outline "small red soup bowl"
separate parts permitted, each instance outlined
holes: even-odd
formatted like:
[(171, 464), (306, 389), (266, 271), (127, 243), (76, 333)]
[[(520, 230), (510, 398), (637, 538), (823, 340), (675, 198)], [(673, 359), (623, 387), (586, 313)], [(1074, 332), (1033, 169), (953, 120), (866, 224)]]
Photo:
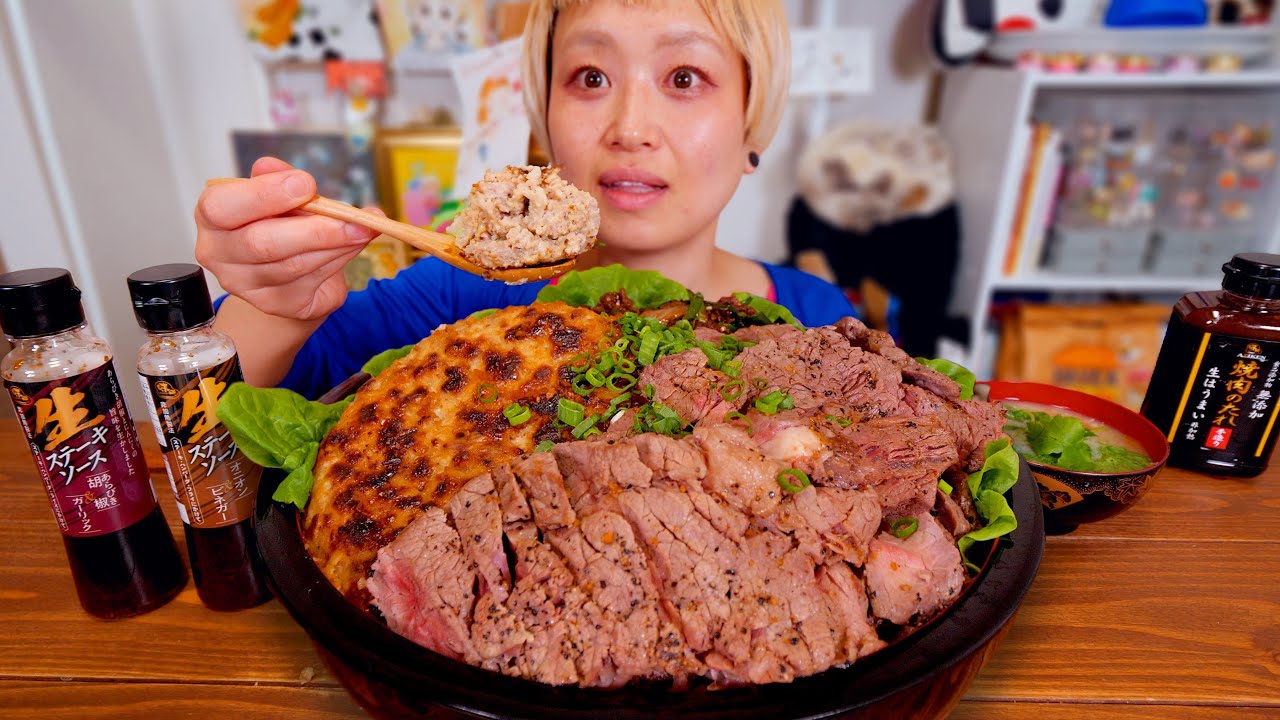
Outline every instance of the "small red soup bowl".
[(1065, 410), (1087, 417), (1118, 432), (1134, 441), (1153, 461), (1148, 467), (1126, 472), (1089, 472), (1064, 469), (1027, 460), (1037, 482), (1045, 514), (1046, 528), (1048, 532), (1069, 532), (1081, 523), (1097, 521), (1116, 515), (1136, 503), (1148, 490), (1169, 456), (1169, 448), (1166, 438), (1151, 422), (1139, 414), (1114, 402), (1083, 392), (1035, 382), (991, 381), (979, 383), (978, 391), (992, 401), (1023, 401)]

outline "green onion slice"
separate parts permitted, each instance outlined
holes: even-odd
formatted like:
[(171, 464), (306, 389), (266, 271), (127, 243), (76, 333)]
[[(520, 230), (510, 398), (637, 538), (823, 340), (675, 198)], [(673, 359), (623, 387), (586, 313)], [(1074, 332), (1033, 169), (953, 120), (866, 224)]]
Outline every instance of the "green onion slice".
[(915, 533), (918, 528), (918, 521), (913, 517), (901, 517), (893, 521), (890, 526), (890, 532), (896, 537), (902, 539), (908, 538)]
[(826, 420), (835, 423), (841, 427), (848, 427), (852, 424), (852, 420), (829, 414), (823, 417)]
[(521, 424), (532, 418), (532, 411), (526, 406), (516, 403), (512, 403), (503, 409), (503, 414), (510, 424), (514, 426)]
[[(802, 491), (811, 485), (810, 480), (806, 473), (796, 468), (789, 468), (780, 472), (777, 476), (777, 481), (784, 491), (794, 494)], [(790, 478), (794, 479), (794, 483)]]
[(586, 378), (585, 374), (574, 377), (576, 378), (570, 384), (575, 393), (584, 396), (590, 395), (595, 389)]
[(732, 380), (719, 388), (719, 393), (722, 399), (727, 402), (731, 402), (738, 399), (743, 394), (745, 387), (743, 380)]
[(606, 380), (607, 387), (615, 392), (619, 392), (627, 390), (634, 386), (637, 380), (634, 376), (619, 372), (615, 372), (609, 376)]
[(578, 439), (582, 439), (587, 431), (595, 427), (600, 419), (599, 415), (594, 414), (585, 418), (575, 426), (571, 432), (574, 438)]
[(752, 380), (752, 384), (754, 388), (759, 389), (763, 389), (768, 386), (769, 383), (768, 380), (762, 377), (757, 377)]
[(943, 479), (939, 479), (937, 488), (945, 494), (949, 495), (953, 492), (953, 487)]
[(642, 387), (642, 393), (647, 400), (652, 400), (655, 394), (655, 386), (651, 384), (647, 384)]
[(492, 383), (482, 383), (476, 388), (475, 397), (479, 402), (487, 404), (495, 402), (498, 398), (498, 390)]
[(558, 400), (557, 419), (569, 426), (574, 426), (583, 420), (585, 416), (585, 409), (583, 405), (574, 401), (563, 398)]
[(534, 449), (534, 452), (545, 452), (550, 450), (554, 447), (555, 443), (549, 440), (544, 440), (537, 444)]

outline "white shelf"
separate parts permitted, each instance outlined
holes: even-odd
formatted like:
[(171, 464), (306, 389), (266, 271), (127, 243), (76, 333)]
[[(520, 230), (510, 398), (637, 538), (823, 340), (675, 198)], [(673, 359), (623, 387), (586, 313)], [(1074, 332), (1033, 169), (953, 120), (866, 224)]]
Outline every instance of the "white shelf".
[(1140, 89), (1263, 88), (1280, 87), (1280, 70), (1257, 70), (1230, 73), (1166, 74), (1157, 72), (1145, 74), (1100, 74), (1082, 73), (1064, 74), (1035, 71), (1023, 71), (1027, 81), (1036, 88), (1051, 89)]
[[(966, 67), (946, 74), (937, 123), (953, 152), (958, 203), (961, 217), (962, 249), (950, 311), (969, 320), (968, 366), (981, 376), (991, 371), (993, 354), (990, 312), (993, 295), (999, 291), (1118, 292), (1155, 295), (1217, 289), (1222, 275), (1190, 276), (1075, 274), (1033, 271), (1011, 276), (1004, 275), (1005, 248), (1013, 225), (1030, 138), (1025, 128), (1038, 107), (1055, 94), (1097, 92), (1130, 95), (1185, 96), (1188, 108), (1220, 102), (1217, 93), (1234, 90), (1234, 97), (1261, 98), (1266, 107), (1280, 107), (1280, 68), (1248, 70), (1232, 74), (1171, 75), (1159, 74), (1133, 75), (1055, 74), (989, 67)], [(1258, 208), (1257, 226), (1261, 233), (1251, 251), (1280, 252), (1280, 187), (1278, 183)], [(1063, 98), (1070, 102), (1089, 98)]]
[(991, 283), (992, 290), (1043, 290), (1047, 289), (1067, 291), (1105, 291), (1110, 290), (1126, 292), (1182, 292), (1217, 289), (1221, 283), (1221, 273), (1211, 276), (1160, 276), (1148, 274), (1132, 275), (1073, 275), (1054, 273), (1034, 273), (993, 279)]

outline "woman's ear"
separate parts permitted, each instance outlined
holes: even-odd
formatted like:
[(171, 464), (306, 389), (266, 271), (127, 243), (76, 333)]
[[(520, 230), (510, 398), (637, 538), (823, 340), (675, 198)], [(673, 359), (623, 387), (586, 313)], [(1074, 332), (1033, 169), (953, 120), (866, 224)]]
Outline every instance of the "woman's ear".
[(747, 162), (744, 171), (745, 174), (752, 174), (758, 168), (760, 160), (759, 154), (754, 151), (749, 151), (747, 155)]

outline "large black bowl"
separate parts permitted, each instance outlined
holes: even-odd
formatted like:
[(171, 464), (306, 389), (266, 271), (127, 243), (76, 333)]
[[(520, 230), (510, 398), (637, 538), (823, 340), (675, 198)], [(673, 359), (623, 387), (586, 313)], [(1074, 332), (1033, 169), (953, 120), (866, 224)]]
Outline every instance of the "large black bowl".
[(681, 718), (702, 720), (816, 718), (942, 718), (951, 711), (998, 645), (1035, 576), (1044, 546), (1044, 529), (1038, 489), (1025, 462), (1018, 481), (1007, 496), (1020, 524), (1013, 533), (992, 543), (981, 573), (945, 613), (914, 633), (848, 668), (832, 670), (791, 683), (717, 690), (699, 686), (678, 692), (659, 685), (634, 685), (616, 690), (559, 688), (497, 674), (441, 656), (398, 635), (373, 616), (348, 602), (323, 576), (303, 546), (297, 509), (270, 500), (284, 473), (272, 469), (263, 474), (255, 509), (258, 543), (281, 604), (309, 634), (325, 661), (362, 708), (378, 718), (494, 718), (575, 720)]

